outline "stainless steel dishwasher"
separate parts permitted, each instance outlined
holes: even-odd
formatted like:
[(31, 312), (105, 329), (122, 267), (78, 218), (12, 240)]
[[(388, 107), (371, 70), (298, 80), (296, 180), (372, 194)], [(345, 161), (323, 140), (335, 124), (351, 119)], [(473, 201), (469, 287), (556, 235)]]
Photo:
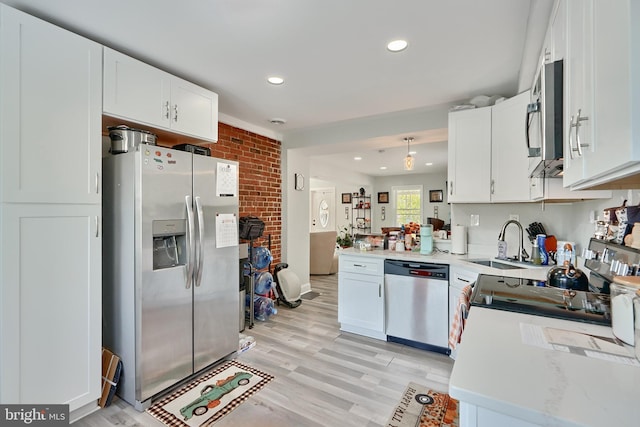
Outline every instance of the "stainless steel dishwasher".
[(428, 350), (448, 354), (448, 293), (449, 265), (422, 263), (397, 260), (386, 260), (384, 268), (385, 276), (386, 333), (387, 340)]

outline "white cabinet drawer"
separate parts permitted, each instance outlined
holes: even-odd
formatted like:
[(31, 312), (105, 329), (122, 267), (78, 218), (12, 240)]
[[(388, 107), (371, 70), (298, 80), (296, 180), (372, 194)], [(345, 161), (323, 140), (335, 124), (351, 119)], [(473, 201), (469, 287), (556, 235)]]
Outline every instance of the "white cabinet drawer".
[(341, 255), (339, 262), (339, 272), (345, 272), (356, 273), (368, 275), (382, 276), (384, 273), (384, 259), (373, 259), (370, 257), (364, 257)]

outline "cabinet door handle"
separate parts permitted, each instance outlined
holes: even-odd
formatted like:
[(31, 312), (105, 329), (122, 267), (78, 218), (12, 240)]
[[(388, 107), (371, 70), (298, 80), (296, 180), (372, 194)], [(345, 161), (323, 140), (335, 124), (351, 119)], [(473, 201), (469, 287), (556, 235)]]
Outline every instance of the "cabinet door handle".
[(360, 264), (353, 264), (354, 267), (363, 268), (367, 266)]
[(165, 106), (165, 118), (168, 119), (170, 118), (170, 108), (169, 101), (166, 101)]
[(580, 141), (579, 127), (581, 126), (580, 122), (585, 121), (589, 119), (587, 116), (581, 117), (581, 109), (579, 109), (576, 118), (576, 146), (578, 149), (579, 155), (582, 156), (582, 152), (581, 148), (585, 147), (583, 148), (589, 147), (589, 144), (582, 144)]
[(95, 216), (95, 220), (96, 232), (95, 237), (98, 238), (99, 236), (99, 217), (97, 216)]
[(494, 194), (494, 190), (495, 182), (492, 178), (490, 188), (490, 194)]
[(470, 283), (470, 281), (460, 277), (458, 277), (455, 279), (466, 283)]
[(380, 299), (382, 297), (381, 290), (382, 284), (379, 283), (379, 295)]
[(568, 149), (570, 156), (571, 159), (575, 159), (573, 154), (574, 150), (572, 140), (572, 135), (573, 129), (575, 126), (574, 121), (574, 117), (573, 114), (570, 118), (570, 122), (568, 140)]
[(174, 122), (177, 122), (178, 120), (178, 106), (176, 103), (174, 106)]
[(96, 190), (96, 194), (99, 194), (99, 173), (96, 173), (95, 186)]
[(449, 194), (452, 195), (453, 195), (453, 181), (451, 181), (450, 184), (450, 190)]

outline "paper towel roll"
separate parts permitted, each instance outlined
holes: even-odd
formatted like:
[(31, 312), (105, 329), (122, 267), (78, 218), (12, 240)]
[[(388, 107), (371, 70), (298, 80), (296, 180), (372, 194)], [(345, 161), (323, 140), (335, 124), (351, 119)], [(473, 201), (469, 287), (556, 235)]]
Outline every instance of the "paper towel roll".
[(467, 234), (466, 227), (461, 225), (452, 226), (451, 235), (451, 254), (466, 254), (467, 250)]

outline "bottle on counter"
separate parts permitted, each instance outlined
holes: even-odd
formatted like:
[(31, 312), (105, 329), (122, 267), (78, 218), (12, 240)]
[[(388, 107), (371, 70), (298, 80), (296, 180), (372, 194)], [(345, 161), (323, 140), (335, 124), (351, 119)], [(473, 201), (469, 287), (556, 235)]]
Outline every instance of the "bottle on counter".
[(549, 258), (548, 253), (546, 250), (546, 235), (544, 234), (538, 234), (536, 237), (536, 242), (538, 246), (540, 255), (541, 265), (548, 265), (549, 263)]
[(537, 239), (533, 241), (532, 258), (532, 263), (535, 265), (541, 265), (542, 261), (541, 259), (540, 252), (538, 244)]
[(401, 225), (401, 230), (397, 236), (397, 238), (395, 248), (396, 251), (404, 251), (405, 249), (405, 230), (404, 225)]
[(502, 240), (498, 240), (498, 253), (497, 258), (500, 259), (506, 259), (507, 257), (507, 245), (506, 241)]

